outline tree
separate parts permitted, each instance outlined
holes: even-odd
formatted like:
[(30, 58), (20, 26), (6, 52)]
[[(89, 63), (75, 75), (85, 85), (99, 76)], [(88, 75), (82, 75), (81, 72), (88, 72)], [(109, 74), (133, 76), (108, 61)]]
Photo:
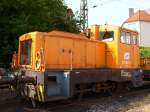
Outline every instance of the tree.
[(140, 47), (140, 54), (141, 58), (150, 58), (150, 48), (148, 47)]
[[(74, 17), (68, 19), (66, 15), (67, 10), (67, 6), (65, 5), (63, 0), (1, 0), (0, 3), (0, 52), (0, 66), (5, 65), (9, 65), (13, 51), (17, 50), (18, 41), (18, 37), (23, 34), (28, 32), (37, 31), (43, 31), (45, 32), (50, 31), (55, 29), (63, 31), (74, 32), (78, 32), (79, 30), (76, 24), (76, 19), (75, 21)], [(3, 64), (6, 63), (8, 64)]]

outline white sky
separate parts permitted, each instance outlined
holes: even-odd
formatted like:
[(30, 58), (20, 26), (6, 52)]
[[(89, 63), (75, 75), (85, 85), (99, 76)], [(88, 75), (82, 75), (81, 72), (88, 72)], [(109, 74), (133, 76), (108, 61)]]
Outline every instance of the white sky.
[[(89, 14), (89, 25), (97, 24), (101, 24), (101, 25), (106, 23), (110, 25), (120, 25), (128, 18), (129, 12), (129, 8), (134, 8), (134, 11), (141, 10), (145, 9), (150, 8), (150, 0), (88, 0)], [(66, 3), (68, 7), (73, 9), (74, 12), (79, 11), (80, 11), (80, 0), (65, 0)], [(94, 8), (91, 7), (94, 5), (98, 5), (98, 7)]]

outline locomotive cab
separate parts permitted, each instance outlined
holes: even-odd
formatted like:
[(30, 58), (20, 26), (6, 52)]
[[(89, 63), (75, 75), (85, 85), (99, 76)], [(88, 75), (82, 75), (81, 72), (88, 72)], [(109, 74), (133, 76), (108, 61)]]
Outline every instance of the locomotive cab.
[(127, 29), (122, 28), (117, 26), (111, 26), (107, 25), (101, 26), (95, 25), (97, 26), (92, 26), (91, 31), (91, 39), (98, 40), (103, 42), (106, 43), (107, 48), (106, 49), (107, 59), (107, 64), (106, 66), (110, 68), (139, 68), (140, 66), (139, 59), (140, 61), (139, 52), (138, 35), (138, 33), (134, 31)]
[[(106, 43), (106, 52), (105, 50), (106, 56), (106, 67), (112, 69), (115, 78), (115, 75), (116, 77), (118, 73), (121, 74), (121, 79), (125, 79), (127, 80), (129, 79), (138, 80), (135, 85), (137, 84), (141, 85), (142, 84), (140, 79), (142, 79), (141, 76), (142, 72), (141, 71), (140, 64), (139, 47), (138, 36), (138, 32), (120, 27), (118, 26), (113, 26), (107, 25), (101, 26), (95, 25), (91, 27), (91, 39), (98, 40), (103, 42)], [(118, 80), (120, 80), (119, 78)]]

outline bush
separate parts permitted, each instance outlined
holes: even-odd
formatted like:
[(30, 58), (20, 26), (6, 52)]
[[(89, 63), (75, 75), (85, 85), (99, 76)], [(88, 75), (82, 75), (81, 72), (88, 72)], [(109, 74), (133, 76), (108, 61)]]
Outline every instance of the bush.
[(150, 47), (140, 47), (140, 54), (141, 58), (150, 58)]

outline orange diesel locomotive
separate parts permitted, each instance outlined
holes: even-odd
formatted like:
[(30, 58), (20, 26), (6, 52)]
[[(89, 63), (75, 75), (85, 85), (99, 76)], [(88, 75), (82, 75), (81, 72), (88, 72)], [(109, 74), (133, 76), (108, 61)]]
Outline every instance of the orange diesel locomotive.
[(140, 86), (142, 83), (142, 72), (139, 66), (139, 52), (138, 37), (138, 33), (134, 31), (122, 28), (123, 27), (104, 25), (106, 26), (93, 25), (87, 32), (87, 37), (82, 34), (76, 34), (58, 31), (44, 32), (33, 32), (22, 35), (19, 39), (18, 59), (15, 64), (21, 73), (19, 74), (22, 76), (30, 77), (34, 79), (34, 83), (26, 83), (21, 85), (21, 92), (23, 96), (27, 96), (34, 100), (37, 100), (43, 102), (52, 100), (65, 99), (69, 98), (76, 94), (82, 94), (88, 91), (98, 92), (104, 90), (115, 88), (116, 84), (123, 83), (129, 84), (130, 81), (135, 86)]

